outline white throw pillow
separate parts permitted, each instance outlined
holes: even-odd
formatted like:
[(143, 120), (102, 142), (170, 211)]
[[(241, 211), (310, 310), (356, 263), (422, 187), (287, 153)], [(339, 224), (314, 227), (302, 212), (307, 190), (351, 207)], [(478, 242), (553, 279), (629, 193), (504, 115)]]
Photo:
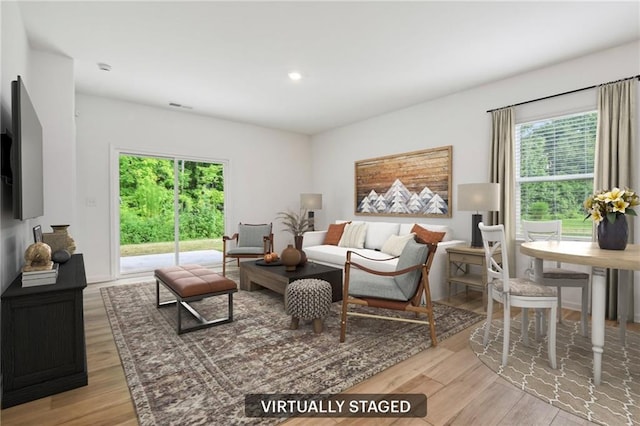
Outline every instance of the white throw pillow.
[(384, 244), (381, 251), (387, 254), (394, 256), (399, 256), (404, 248), (408, 241), (414, 239), (416, 233), (412, 233), (405, 235), (401, 236), (391, 235)]
[(345, 226), (342, 236), (339, 242), (338, 246), (342, 247), (353, 248), (364, 248), (364, 243), (366, 235), (367, 227), (367, 223), (350, 223)]

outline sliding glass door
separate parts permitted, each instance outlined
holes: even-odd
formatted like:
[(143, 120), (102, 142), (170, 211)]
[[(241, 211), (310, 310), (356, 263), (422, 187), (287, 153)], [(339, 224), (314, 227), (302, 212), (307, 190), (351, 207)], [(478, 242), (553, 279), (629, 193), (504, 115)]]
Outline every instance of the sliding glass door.
[(222, 264), (222, 236), (224, 232), (224, 189), (223, 168), (222, 164), (181, 160), (176, 160), (179, 187), (177, 192), (178, 196), (176, 234), (178, 245), (178, 264), (183, 263), (212, 264)]
[(222, 260), (222, 234), (224, 230), (224, 164), (175, 158), (152, 157), (120, 153), (119, 161), (120, 237), (120, 275), (152, 271), (157, 268), (188, 263), (211, 265), (219, 264)]

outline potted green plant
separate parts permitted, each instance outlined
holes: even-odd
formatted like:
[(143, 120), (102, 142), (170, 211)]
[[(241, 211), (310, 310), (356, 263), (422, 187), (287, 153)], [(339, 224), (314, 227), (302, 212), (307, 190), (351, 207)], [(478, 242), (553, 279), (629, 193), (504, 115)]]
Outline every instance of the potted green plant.
[(308, 217), (308, 213), (306, 209), (301, 209), (299, 213), (288, 210), (279, 212), (277, 218), (280, 219), (285, 227), (284, 230), (291, 233), (294, 237), (295, 245), (297, 249), (302, 250), (302, 240), (304, 232), (311, 230), (311, 223)]

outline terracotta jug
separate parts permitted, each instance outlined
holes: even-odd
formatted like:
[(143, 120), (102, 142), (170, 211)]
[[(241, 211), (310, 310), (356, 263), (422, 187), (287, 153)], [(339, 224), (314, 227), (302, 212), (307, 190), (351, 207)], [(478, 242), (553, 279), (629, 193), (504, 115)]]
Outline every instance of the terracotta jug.
[(282, 264), (286, 266), (286, 271), (295, 271), (296, 267), (300, 261), (301, 257), (300, 253), (293, 245), (289, 244), (283, 251), (280, 257), (281, 257)]

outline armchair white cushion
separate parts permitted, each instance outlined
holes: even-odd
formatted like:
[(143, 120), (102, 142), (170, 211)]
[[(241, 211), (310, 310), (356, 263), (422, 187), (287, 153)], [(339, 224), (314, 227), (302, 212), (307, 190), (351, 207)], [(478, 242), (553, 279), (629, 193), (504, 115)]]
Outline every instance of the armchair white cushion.
[[(349, 295), (363, 297), (370, 297), (402, 301), (407, 301), (414, 296), (419, 282), (421, 271), (420, 269), (416, 269), (407, 273), (395, 276), (387, 276), (375, 275), (365, 271), (354, 268), (350, 271)], [(399, 271), (424, 262), (426, 258), (428, 246), (411, 241), (405, 245), (401, 255), (398, 258), (395, 270)], [(355, 262), (361, 262), (358, 258)]]

